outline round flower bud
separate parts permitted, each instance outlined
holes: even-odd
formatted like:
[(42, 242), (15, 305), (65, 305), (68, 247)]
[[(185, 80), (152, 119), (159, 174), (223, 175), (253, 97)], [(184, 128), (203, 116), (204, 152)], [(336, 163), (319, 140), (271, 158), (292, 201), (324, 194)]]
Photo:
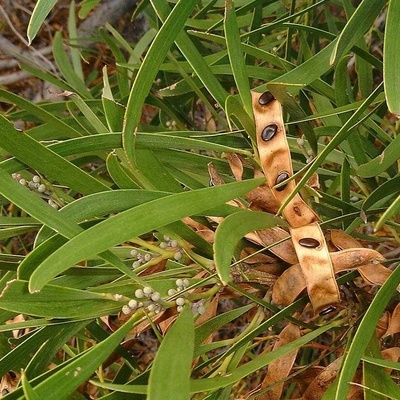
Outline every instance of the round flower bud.
[(177, 298), (175, 302), (176, 302), (177, 306), (183, 306), (185, 303), (185, 299), (182, 297), (178, 297), (180, 298)]
[(44, 193), (46, 190), (46, 186), (43, 184), (41, 184), (37, 187), (39, 188), (37, 188), (40, 193)]
[(142, 264), (140, 260), (136, 260), (138, 261), (134, 261), (132, 264), (132, 268), (134, 269), (140, 267), (141, 265)]
[(183, 306), (177, 306), (177, 311), (180, 312), (183, 310)]
[(176, 294), (178, 292), (174, 289), (169, 289), (167, 293), (169, 295), (167, 296), (172, 296)]
[(137, 256), (137, 252), (138, 253), (136, 249), (132, 249), (130, 252), (130, 255), (133, 257)]
[(154, 292), (151, 296), (151, 300), (155, 302), (159, 301), (161, 298), (161, 296), (159, 292)]
[(41, 180), (39, 176), (35, 175), (32, 177), (32, 181), (35, 183), (40, 183)]
[(173, 256), (176, 261), (179, 261), (182, 257), (182, 253), (179, 251), (173, 254), (175, 255)]
[(19, 180), (19, 183), (24, 186), (26, 186), (27, 183), (25, 179), (24, 180), (23, 178)]
[(186, 288), (190, 286), (190, 281), (187, 279), (183, 279), (183, 287)]
[(143, 292), (146, 297), (150, 297), (150, 295), (155, 291), (150, 287), (144, 287), (143, 290)]
[(149, 261), (150, 261), (152, 257), (151, 258), (151, 254), (146, 253), (144, 256), (144, 261), (148, 262)]
[(177, 247), (178, 245), (177, 241), (175, 240), (171, 240), (170, 242), (170, 246), (173, 247)]
[(132, 309), (136, 309), (138, 305), (138, 304), (137, 300), (133, 299), (131, 299), (128, 304), (128, 306)]
[(130, 307), (128, 305), (124, 305), (122, 308), (123, 315), (124, 314), (130, 314), (131, 310), (132, 311)]
[(135, 292), (135, 297), (140, 299), (145, 297), (144, 291), (141, 289), (137, 289)]
[(183, 280), (179, 278), (179, 279), (176, 280), (176, 286), (179, 287), (183, 287)]

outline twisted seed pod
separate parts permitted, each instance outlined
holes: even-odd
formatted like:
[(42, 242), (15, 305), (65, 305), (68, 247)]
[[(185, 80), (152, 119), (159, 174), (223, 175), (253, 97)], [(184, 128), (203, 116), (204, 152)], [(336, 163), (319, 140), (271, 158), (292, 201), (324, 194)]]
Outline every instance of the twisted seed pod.
[[(293, 244), (301, 267), (301, 271), (306, 283), (308, 293), (315, 312), (319, 312), (325, 308), (340, 301), (339, 290), (334, 275), (333, 267), (326, 242), (323, 234), (317, 222), (318, 218), (311, 208), (303, 201), (299, 194), (296, 194), (283, 210), (283, 214), (290, 225)], [(290, 151), (286, 137), (281, 105), (270, 93), (266, 92), (261, 95), (252, 91), (253, 110), (255, 119), (257, 143), (261, 166), (266, 177), (268, 186), (272, 189), (272, 193), (280, 204), (284, 203), (290, 194), (295, 188), (295, 181), (291, 180), (285, 184), (281, 185), (293, 175)]]
[[(256, 126), (257, 144), (262, 168), (267, 180), (268, 185), (272, 190), (274, 196), (281, 205), (295, 188), (295, 183), (293, 179), (284, 186), (275, 187), (275, 185), (280, 183), (292, 176), (293, 172), (289, 147), (286, 139), (281, 104), (276, 100), (272, 100), (265, 93), (261, 95), (252, 91), (253, 109)], [(298, 227), (303, 226), (318, 220), (317, 216), (298, 194), (290, 202), (283, 211), (283, 215), (292, 227)], [(270, 102), (259, 102), (260, 98), (269, 98)]]

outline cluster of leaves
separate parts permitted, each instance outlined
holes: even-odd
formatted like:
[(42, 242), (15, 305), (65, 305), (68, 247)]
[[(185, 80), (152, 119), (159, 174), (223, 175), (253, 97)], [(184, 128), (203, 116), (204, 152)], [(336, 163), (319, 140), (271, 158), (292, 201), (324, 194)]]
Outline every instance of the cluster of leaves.
[[(274, 385), (285, 398), (345, 398), (350, 390), (366, 399), (399, 398), (399, 390), (392, 379), (400, 369), (398, 362), (381, 360), (381, 350), (387, 348), (396, 361), (398, 330), (387, 319), (396, 319), (395, 292), (400, 280), (397, 267), (380, 289), (361, 283), (355, 271), (337, 279), (346, 295), (343, 309), (332, 315), (312, 316), (306, 295), (281, 310), (274, 305), (263, 275), (252, 277), (243, 255), (250, 246), (277, 268), (286, 265), (262, 247), (241, 238), (250, 231), (279, 225), (279, 218), (266, 212), (250, 211), (244, 195), (264, 183), (258, 172), (260, 163), (256, 143), (250, 88), (260, 93), (268, 89), (284, 105), (293, 165), (299, 176), (298, 187), (321, 217), (323, 229), (342, 229), (377, 248), (395, 254), (384, 262), (388, 267), (396, 264), (399, 225), (396, 218), (400, 205), (398, 156), (400, 147), (393, 115), (400, 114), (399, 76), (396, 72), (399, 1), (362, 0), (356, 9), (350, 1), (200, 0), (142, 0), (137, 11), (145, 12), (151, 28), (135, 46), (128, 42), (111, 26), (104, 26), (96, 40), (109, 48), (110, 54), (100, 82), (85, 75), (82, 63), (89, 51), (76, 38), (75, 4), (71, 2), (67, 39), (59, 31), (53, 39), (53, 56), (59, 70), (58, 75), (26, 65), (22, 68), (60, 88), (60, 101), (36, 104), (5, 90), (0, 90), (0, 101), (11, 106), (0, 121), (0, 185), (2, 253), (0, 257), (1, 375), (22, 370), (21, 383), (6, 399), (72, 398), (85, 399), (93, 389), (99, 399), (145, 398), (158, 399), (187, 399), (270, 398)], [(128, 349), (135, 348), (136, 336), (150, 331), (160, 343), (153, 361), (145, 364)], [(56, 1), (38, 1), (28, 32), (31, 41)], [(229, 157), (232, 153), (240, 156), (243, 170), (237, 183)], [(15, 237), (24, 241), (35, 233), (34, 244), (15, 252)], [(304, 186), (316, 171), (319, 176), (320, 192)], [(386, 329), (377, 337), (374, 329), (386, 309)], [(363, 388), (348, 385), (362, 361), (363, 370), (355, 379)], [(263, 380), (266, 365), (271, 365), (261, 392), (250, 392)], [(219, 183), (210, 187), (210, 164), (217, 172)], [(377, 20), (387, 12), (385, 39)], [(23, 133), (14, 129), (13, 122), (22, 121), (27, 125)], [(313, 382), (313, 392), (304, 387), (305, 375)], [(85, 1), (80, 11), (85, 14), (92, 2)], [(241, 198), (240, 208), (230, 201)], [(232, 283), (232, 268), (239, 277)], [(338, 373), (333, 383), (328, 372)]]

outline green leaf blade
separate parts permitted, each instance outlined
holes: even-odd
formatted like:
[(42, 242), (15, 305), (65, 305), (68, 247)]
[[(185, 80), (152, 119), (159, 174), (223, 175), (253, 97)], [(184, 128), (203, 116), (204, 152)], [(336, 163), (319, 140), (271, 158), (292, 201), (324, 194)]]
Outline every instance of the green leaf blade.
[[(157, 353), (150, 373), (148, 389), (148, 400), (187, 400), (190, 396), (190, 383), (191, 365), (194, 349), (194, 326), (192, 313), (190, 307), (186, 305), (179, 315), (176, 321), (168, 331)], [(184, 334), (184, 340), (181, 339)]]
[(384, 42), (384, 81), (385, 93), (389, 110), (391, 112), (400, 117), (400, 97), (398, 92), (398, 88), (400, 85), (400, 77), (398, 71), (398, 67), (400, 63), (400, 54), (398, 44), (400, 33), (400, 27), (398, 22), (398, 18), (400, 14), (400, 1), (392, 0), (389, 3), (386, 24)]

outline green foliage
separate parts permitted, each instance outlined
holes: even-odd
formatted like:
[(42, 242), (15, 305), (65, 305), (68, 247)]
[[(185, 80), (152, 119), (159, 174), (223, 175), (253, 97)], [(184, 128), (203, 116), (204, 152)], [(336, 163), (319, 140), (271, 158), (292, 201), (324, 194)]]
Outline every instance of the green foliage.
[[(84, 384), (96, 389), (98, 399), (124, 399), (127, 393), (135, 399), (232, 399), (249, 394), (252, 380), (261, 383), (258, 373), (273, 361), (298, 350), (297, 363), (302, 371), (316, 365), (325, 367), (345, 352), (341, 371), (323, 398), (345, 399), (358, 366), (363, 363), (364, 398), (400, 398), (400, 391), (384, 368), (399, 370), (398, 363), (382, 360), (374, 330), (386, 307), (393, 311), (399, 279), (399, 267), (372, 298), (358, 298), (353, 273), (341, 276), (346, 305), (334, 316), (309, 317), (306, 295), (281, 311), (271, 302), (269, 287), (246, 276), (242, 250), (251, 247), (261, 253), (265, 249), (243, 238), (250, 231), (286, 225), (278, 215), (236, 207), (231, 201), (238, 198), (246, 208), (245, 194), (264, 183), (264, 179), (253, 176), (259, 165), (249, 88), (261, 93), (268, 89), (284, 106), (295, 175), (299, 178), (295, 193), (301, 191), (321, 217), (323, 229), (342, 229), (376, 248), (382, 241), (390, 250), (399, 246), (400, 181), (398, 156), (400, 152), (397, 116), (400, 102), (398, 65), (399, 1), (365, 0), (355, 9), (351, 1), (197, 0), (143, 0), (140, 5), (152, 28), (135, 44), (129, 43), (111, 26), (102, 27), (97, 38), (107, 50), (105, 67), (89, 77), (83, 61), (95, 51), (76, 44), (75, 4), (71, 2), (68, 40), (59, 31), (53, 37), (53, 56), (59, 70), (57, 76), (41, 67), (21, 66), (29, 72), (59, 87), (58, 102), (34, 103), (4, 89), (0, 89), (0, 100), (6, 112), (0, 116), (0, 290), (0, 372), (23, 371), (20, 385), (6, 399), (71, 398), (83, 399)], [(154, 359), (145, 365), (128, 349), (144, 331), (156, 338)], [(34, 39), (56, 1), (38, 1), (27, 32), (30, 43)], [(276, 349), (267, 348), (288, 320), (304, 329), (301, 337)], [(236, 182), (229, 161), (229, 152), (241, 156), (243, 170), (240, 182)], [(84, 1), (77, 14), (83, 19), (99, 1)], [(208, 188), (210, 164), (219, 172), (220, 184)], [(306, 185), (315, 172), (319, 174), (320, 193)], [(300, 393), (295, 383), (286, 383), (285, 399)], [(243, 281), (232, 282), (232, 268), (238, 268)], [(27, 126), (23, 133), (16, 130), (12, 124), (22, 120)], [(387, 12), (385, 34), (377, 21)], [(385, 264), (398, 265), (397, 252)], [(27, 329), (21, 337), (13, 337), (12, 331)]]

